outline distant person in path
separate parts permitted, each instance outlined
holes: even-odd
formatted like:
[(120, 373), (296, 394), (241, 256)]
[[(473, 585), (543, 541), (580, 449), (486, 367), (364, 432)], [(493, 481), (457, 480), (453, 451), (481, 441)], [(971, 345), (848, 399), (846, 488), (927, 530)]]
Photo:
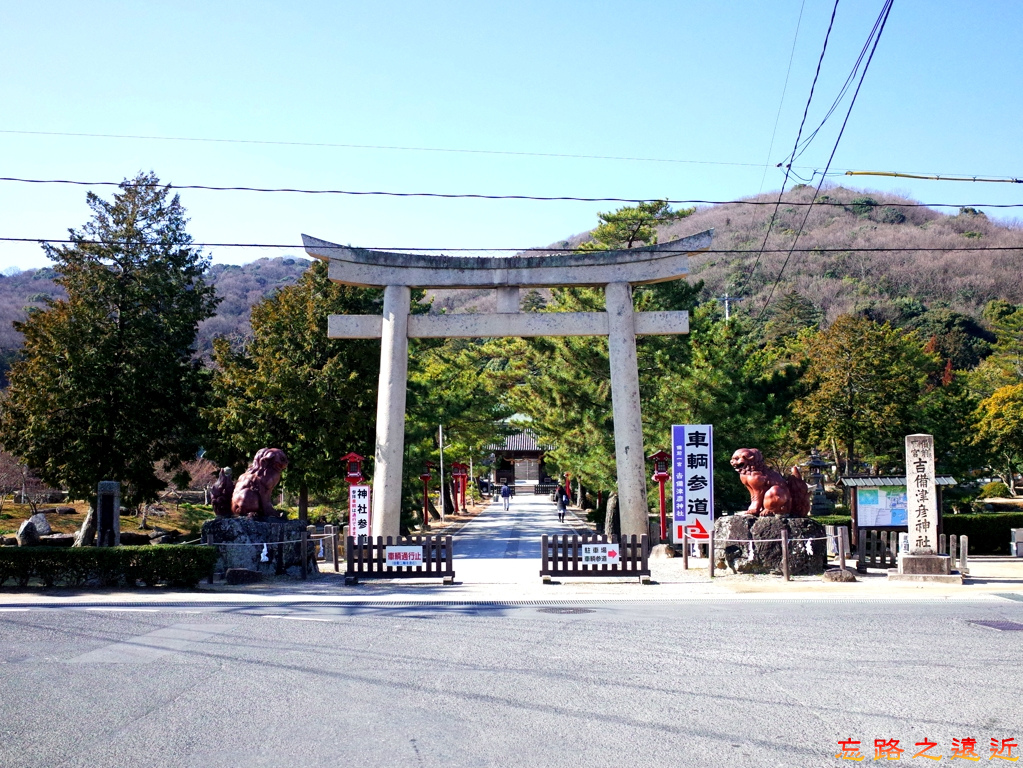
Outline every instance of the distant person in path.
[(558, 511), (559, 522), (564, 522), (564, 520), (569, 500), (568, 494), (563, 486), (559, 485), (556, 491), (556, 500)]
[(504, 481), (502, 485), (500, 493), (503, 501), (504, 509), (508, 511), (510, 504), (511, 490), (506, 481)]

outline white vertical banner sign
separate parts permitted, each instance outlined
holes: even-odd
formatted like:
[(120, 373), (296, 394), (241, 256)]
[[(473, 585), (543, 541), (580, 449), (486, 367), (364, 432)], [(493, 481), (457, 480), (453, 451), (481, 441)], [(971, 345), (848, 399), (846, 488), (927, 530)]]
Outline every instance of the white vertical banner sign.
[(356, 543), (367, 543), (371, 529), (371, 485), (350, 485), (350, 508), (349, 535), (356, 538)]
[(905, 441), (907, 484), (907, 520), (910, 544), (910, 554), (938, 554), (938, 516), (934, 461), (934, 449), (933, 436), (921, 434), (906, 435)]
[(714, 522), (713, 489), (713, 425), (673, 425), (672, 430), (672, 465), (673, 511), (672, 542), (683, 543), (683, 532), (692, 540), (701, 541), (708, 540)]

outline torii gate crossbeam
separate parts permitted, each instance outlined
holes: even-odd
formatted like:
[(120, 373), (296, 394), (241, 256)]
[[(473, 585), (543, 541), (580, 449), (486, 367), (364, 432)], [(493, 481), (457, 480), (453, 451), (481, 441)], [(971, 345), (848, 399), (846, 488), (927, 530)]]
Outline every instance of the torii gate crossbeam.
[[(632, 286), (682, 278), (688, 274), (688, 254), (710, 248), (713, 229), (676, 241), (631, 250), (550, 253), (534, 256), (490, 257), (459, 257), (393, 253), (347, 247), (302, 235), (307, 254), (329, 261), (329, 278), (342, 284), (384, 288), (383, 315), (330, 315), (328, 322), (328, 338), (381, 338), (381, 356), (376, 431), (372, 536), (397, 536), (399, 532), (409, 338), (608, 335), (618, 487), (623, 535), (647, 533), (646, 479), (635, 336), (688, 333), (688, 312), (633, 312)], [(499, 309), (496, 314), (410, 315), (411, 288), (496, 288)], [(578, 313), (519, 313), (520, 287), (596, 286), (605, 288), (606, 312)]]

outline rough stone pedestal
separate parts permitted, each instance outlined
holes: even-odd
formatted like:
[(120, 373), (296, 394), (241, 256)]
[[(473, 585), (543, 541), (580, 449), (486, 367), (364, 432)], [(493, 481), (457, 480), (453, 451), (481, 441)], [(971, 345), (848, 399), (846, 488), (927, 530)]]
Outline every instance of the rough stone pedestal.
[(789, 539), (789, 571), (791, 575), (810, 575), (823, 573), (827, 563), (825, 533), (820, 524), (809, 518), (794, 518), (771, 516), (732, 515), (715, 520), (715, 548), (716, 567), (720, 569), (728, 568), (736, 573), (760, 573), (781, 572), (782, 558), (781, 532), (786, 529)]
[(949, 555), (935, 554), (909, 554), (900, 552), (898, 558), (898, 569), (888, 569), (888, 581), (921, 582), (963, 584), (963, 579), (961, 573), (952, 570), (952, 560)]
[[(218, 548), (220, 556), (214, 570), (221, 573), (234, 568), (258, 572), (265, 577), (286, 574), (298, 578), (301, 566), (301, 535), (306, 529), (306, 523), (298, 520), (277, 520), (264, 522), (247, 518), (220, 517), (207, 521), (202, 528), (202, 543), (224, 544)], [(315, 560), (314, 547), (310, 545), (308, 549), (308, 572), (311, 576), (318, 573)], [(267, 562), (263, 561), (264, 544)]]

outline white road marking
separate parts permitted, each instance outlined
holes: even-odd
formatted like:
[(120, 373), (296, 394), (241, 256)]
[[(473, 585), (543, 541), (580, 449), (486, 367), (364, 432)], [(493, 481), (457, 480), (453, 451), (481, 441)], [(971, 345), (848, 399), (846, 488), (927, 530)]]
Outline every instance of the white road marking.
[(30, 610), (29, 608), (18, 608), (0, 607), (0, 612), (26, 612)]
[(323, 622), (332, 623), (336, 620), (327, 618), (300, 617), (279, 615), (266, 615), (262, 618), (271, 619), (280, 619), (298, 621), (302, 621)]
[(111, 612), (159, 612), (159, 609), (124, 607), (88, 607), (84, 610), (90, 611)]

